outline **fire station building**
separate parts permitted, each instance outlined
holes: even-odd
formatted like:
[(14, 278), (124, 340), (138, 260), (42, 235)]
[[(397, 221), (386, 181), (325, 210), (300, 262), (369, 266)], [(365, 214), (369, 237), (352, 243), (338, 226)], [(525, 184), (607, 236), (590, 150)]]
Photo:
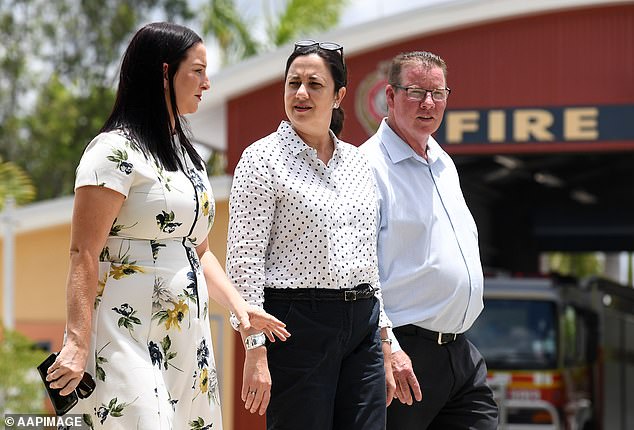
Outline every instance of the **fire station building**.
[[(426, 50), (441, 55), (448, 65), (448, 85), (451, 91), (442, 127), (435, 137), (456, 162), (464, 195), (478, 225), (482, 260), (485, 267), (535, 273), (540, 270), (540, 254), (549, 251), (602, 251), (611, 255), (634, 250), (634, 14), (634, 2), (623, 0), (451, 0), (307, 38), (343, 44), (348, 73), (347, 93), (342, 106), (347, 115), (341, 139), (358, 146), (371, 136), (386, 113), (385, 95), (386, 67), (392, 57), (403, 51)], [(211, 90), (205, 93), (200, 109), (190, 120), (195, 139), (202, 151), (219, 151), (227, 156), (226, 176), (211, 178), (217, 203), (217, 217), (209, 241), (219, 260), (224, 261), (231, 175), (245, 147), (272, 132), (285, 117), (283, 101), (284, 66), (292, 44), (224, 69), (211, 78)], [(68, 262), (69, 229), (72, 201), (69, 197), (16, 209), (14, 308), (16, 328), (35, 340), (49, 343), (51, 349), (59, 349), (65, 320), (64, 294)], [(213, 306), (210, 310), (221, 389), (225, 430), (263, 428), (263, 418), (245, 413), (241, 399), (243, 345), (230, 327), (225, 310)]]

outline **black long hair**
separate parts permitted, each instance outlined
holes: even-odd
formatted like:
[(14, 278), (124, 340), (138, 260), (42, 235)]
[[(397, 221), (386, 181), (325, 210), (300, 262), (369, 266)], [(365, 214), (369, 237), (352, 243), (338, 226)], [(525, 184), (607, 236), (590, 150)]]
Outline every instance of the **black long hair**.
[[(329, 68), (335, 84), (335, 95), (340, 88), (347, 86), (347, 71), (342, 50), (327, 50), (320, 47), (316, 42), (313, 46), (296, 47), (294, 51), (289, 57), (286, 64), (285, 75), (286, 79), (290, 66), (297, 57), (312, 54), (316, 54), (324, 60)], [(330, 128), (338, 138), (343, 128), (345, 117), (343, 109), (340, 107), (333, 108), (331, 117)]]
[[(184, 170), (177, 156), (176, 136), (189, 155), (197, 169), (201, 170), (204, 164), (203, 160), (194, 148), (182, 127), (188, 123), (178, 113), (173, 82), (174, 76), (188, 49), (203, 41), (194, 31), (184, 26), (163, 22), (147, 24), (135, 34), (126, 50), (122, 61), (116, 98), (112, 111), (102, 128), (101, 132), (121, 129), (144, 151), (154, 156), (167, 171)], [(172, 127), (168, 108), (165, 98), (163, 63), (168, 65), (168, 78), (171, 104), (174, 118), (174, 126)]]

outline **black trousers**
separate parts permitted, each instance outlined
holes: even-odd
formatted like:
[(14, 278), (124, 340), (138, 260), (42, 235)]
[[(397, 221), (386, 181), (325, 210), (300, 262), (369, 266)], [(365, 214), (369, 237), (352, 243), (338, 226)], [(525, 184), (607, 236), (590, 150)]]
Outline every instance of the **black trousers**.
[(284, 342), (267, 343), (267, 357), (272, 380), (271, 399), (266, 416), (267, 430), (381, 430), (385, 429), (386, 409), (386, 393), (383, 357), (378, 326), (379, 306), (377, 299), (373, 298), (350, 302), (336, 301), (268, 299), (265, 294), (265, 310), (285, 322), (292, 337)]
[(485, 362), (478, 350), (464, 336), (460, 336), (454, 341), (440, 346), (436, 341), (420, 335), (414, 326), (409, 325), (393, 329), (402, 348), (409, 356), (412, 361), (414, 371), (421, 386), (423, 400), (410, 406), (401, 403), (398, 399), (394, 400), (388, 409), (387, 430), (467, 430), (496, 430), (498, 421), (498, 413), (492, 390), (486, 383), (487, 371)]

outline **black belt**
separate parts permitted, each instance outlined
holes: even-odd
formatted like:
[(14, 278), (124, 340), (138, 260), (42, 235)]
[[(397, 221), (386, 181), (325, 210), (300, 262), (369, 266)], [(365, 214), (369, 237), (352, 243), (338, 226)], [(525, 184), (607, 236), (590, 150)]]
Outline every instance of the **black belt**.
[(352, 301), (365, 299), (369, 299), (375, 296), (375, 289), (368, 283), (358, 284), (355, 288), (349, 289), (335, 289), (313, 288), (264, 288), (265, 300), (273, 300), (277, 299), (288, 300), (311, 300)]
[(425, 329), (414, 325), (409, 324), (404, 326), (396, 327), (392, 330), (396, 333), (400, 333), (406, 335), (415, 335), (423, 337), (430, 340), (436, 341), (440, 345), (446, 344), (454, 341), (458, 339), (463, 334), (459, 333), (442, 333)]

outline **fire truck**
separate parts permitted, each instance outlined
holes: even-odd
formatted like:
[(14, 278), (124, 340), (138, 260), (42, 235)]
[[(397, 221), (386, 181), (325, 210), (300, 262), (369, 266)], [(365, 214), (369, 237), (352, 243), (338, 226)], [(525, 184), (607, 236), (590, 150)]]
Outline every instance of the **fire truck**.
[(572, 278), (552, 276), (544, 278), (518, 278), (502, 277), (486, 278), (484, 294), (485, 308), (467, 336), (479, 349), (486, 360), (489, 371), (489, 382), (494, 391), (500, 410), (499, 430), (634, 430), (634, 289), (599, 278), (590, 278), (580, 282)]

